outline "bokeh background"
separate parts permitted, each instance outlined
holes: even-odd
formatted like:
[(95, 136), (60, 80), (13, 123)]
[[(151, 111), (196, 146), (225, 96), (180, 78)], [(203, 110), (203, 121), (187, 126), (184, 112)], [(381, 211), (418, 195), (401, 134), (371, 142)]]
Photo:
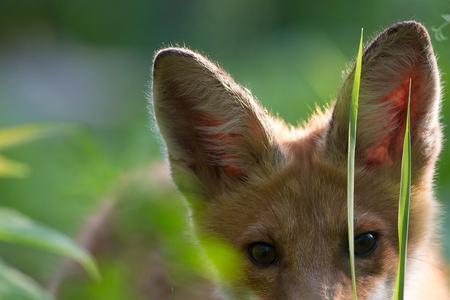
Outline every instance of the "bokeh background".
[[(446, 0), (348, 1), (275, 1), (239, 0), (217, 1), (204, 0), (176, 1), (131, 0), (127, 1), (105, 0), (0, 0), (0, 128), (32, 123), (63, 124), (72, 128), (56, 136), (4, 151), (5, 156), (28, 163), (33, 172), (24, 179), (0, 179), (0, 205), (15, 208), (39, 221), (73, 236), (126, 172), (162, 159), (161, 144), (149, 119), (147, 98), (153, 53), (159, 48), (170, 45), (184, 45), (200, 51), (217, 61), (241, 83), (248, 87), (273, 112), (294, 123), (308, 117), (316, 103), (324, 104), (336, 94), (341, 81), (341, 72), (356, 53), (360, 29), (364, 26), (367, 40), (378, 31), (396, 21), (410, 19), (421, 21), (429, 30), (444, 23), (441, 15), (450, 13), (450, 2)], [(0, 256), (45, 284), (57, 267), (58, 258), (43, 252), (1, 244)], [(450, 106), (445, 89), (449, 82), (450, 64), (450, 40), (438, 40), (431, 34), (442, 75), (444, 94), (442, 108), (442, 119), (446, 136), (450, 136)], [(436, 180), (437, 193), (444, 209), (450, 207), (450, 146), (444, 145)], [(111, 286), (92, 286), (91, 293), (118, 300), (117, 285), (122, 279), (112, 271)], [(450, 219), (447, 213), (443, 219), (442, 227), (446, 236), (450, 237)], [(445, 254), (450, 258), (450, 245), (448, 237), (445, 241)], [(450, 37), (450, 25), (442, 31)]]

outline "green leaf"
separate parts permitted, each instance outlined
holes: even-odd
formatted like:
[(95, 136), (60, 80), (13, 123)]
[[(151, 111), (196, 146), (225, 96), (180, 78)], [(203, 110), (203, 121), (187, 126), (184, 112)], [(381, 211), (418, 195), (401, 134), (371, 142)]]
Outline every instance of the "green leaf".
[(36, 139), (53, 135), (62, 130), (65, 125), (62, 127), (56, 124), (52, 125), (32, 124), (30, 125), (24, 125), (8, 128), (0, 129), (0, 150), (32, 141)]
[(447, 15), (442, 15), (442, 17), (445, 21), (450, 23), (450, 14), (445, 14)]
[[(217, 272), (218, 279), (222, 284), (228, 284), (236, 281), (242, 278), (241, 275), (240, 268), (243, 264), (242, 258), (236, 250), (229, 245), (223, 241), (209, 237), (205, 237), (201, 239), (201, 244), (202, 248), (205, 252), (209, 261)], [(215, 272), (206, 272), (206, 274), (211, 273), (208, 275), (213, 276)]]
[(403, 148), (401, 170), (400, 190), (399, 201), (398, 224), (399, 250), (399, 259), (396, 280), (394, 290), (394, 300), (400, 300), (404, 299), (404, 283), (407, 254), (407, 248), (409, 224), (410, 197), (411, 187), (411, 148), (410, 125), (410, 112), (411, 90), (411, 78), (409, 84), (408, 105)]
[(11, 209), (0, 207), (0, 241), (33, 246), (44, 249), (57, 254), (68, 256), (78, 262), (95, 278), (99, 278), (99, 274), (96, 266), (93, 260), (87, 252), (77, 246), (73, 240), (62, 234), (54, 230), (38, 224), (22, 214)]
[(54, 300), (54, 298), (40, 287), (34, 280), (29, 277), (10, 267), (4, 263), (0, 259), (0, 300)]
[(349, 247), (350, 265), (352, 281), (353, 298), (357, 300), (356, 283), (356, 278), (354, 260), (354, 181), (355, 157), (356, 138), (357, 124), (358, 106), (360, 82), (361, 75), (362, 61), (363, 28), (361, 29), (361, 33), (358, 54), (357, 54), (353, 85), (349, 116), (348, 147), (347, 184), (347, 207), (348, 229), (348, 241)]
[(29, 173), (29, 169), (27, 165), (8, 159), (0, 154), (0, 177), (10, 177), (21, 178), (26, 177)]
[[(30, 125), (25, 125), (4, 129), (0, 129), (0, 150), (25, 143), (36, 139), (53, 135), (61, 132), (73, 130), (73, 126), (62, 124), (45, 125), (41, 124), (34, 124)], [(5, 158), (4, 156), (0, 156), (0, 177), (10, 177), (21, 178), (26, 177), (29, 173), (29, 169), (27, 165)]]

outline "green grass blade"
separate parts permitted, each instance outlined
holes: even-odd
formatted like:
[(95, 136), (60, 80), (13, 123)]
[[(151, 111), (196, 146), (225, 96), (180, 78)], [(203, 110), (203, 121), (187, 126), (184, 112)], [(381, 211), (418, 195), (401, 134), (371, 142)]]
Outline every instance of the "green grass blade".
[(411, 148), (410, 125), (410, 110), (411, 88), (411, 80), (410, 78), (409, 86), (408, 103), (407, 114), (403, 147), (401, 170), (400, 192), (399, 199), (398, 226), (399, 248), (399, 259), (396, 279), (393, 300), (400, 300), (404, 299), (404, 283), (407, 253), (408, 230), (409, 226), (410, 193), (411, 189)]
[(30, 142), (34, 140), (39, 139), (45, 137), (52, 136), (64, 131), (70, 129), (67, 125), (59, 124), (29, 124), (8, 128), (0, 128), (0, 150), (11, 147)]
[(15, 178), (22, 178), (26, 177), (29, 173), (29, 167), (26, 165), (19, 162), (17, 162), (0, 155), (0, 178), (4, 177)]
[(355, 156), (357, 123), (358, 105), (362, 61), (363, 28), (361, 29), (361, 34), (358, 53), (357, 55), (355, 68), (351, 102), (349, 116), (348, 148), (347, 183), (347, 207), (348, 229), (348, 238), (350, 262), (351, 273), (352, 281), (353, 299), (357, 299), (355, 266), (354, 261), (354, 182)]
[(0, 207), (0, 241), (25, 245), (27, 245), (39, 248), (58, 254), (67, 256), (73, 259), (79, 263), (95, 278), (99, 278), (99, 274), (95, 263), (89, 254), (78, 246), (68, 237), (52, 229), (36, 223), (24, 215), (14, 210), (2, 207)]
[(54, 300), (54, 298), (34, 281), (33, 279), (13, 268), (7, 265), (0, 260), (0, 300), (11, 300), (15, 299), (26, 300)]
[[(63, 133), (74, 131), (75, 127), (68, 124), (30, 124), (7, 128), (0, 128), (0, 150), (30, 142), (41, 138), (48, 137)], [(27, 165), (9, 159), (2, 155), (0, 155), (0, 177), (19, 178), (23, 178), (29, 175), (30, 171)]]

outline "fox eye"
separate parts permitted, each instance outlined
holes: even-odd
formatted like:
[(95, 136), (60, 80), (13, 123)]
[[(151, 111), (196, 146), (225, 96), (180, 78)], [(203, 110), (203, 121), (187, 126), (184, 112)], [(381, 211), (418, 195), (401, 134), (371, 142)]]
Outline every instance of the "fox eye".
[(250, 244), (247, 250), (251, 261), (259, 267), (266, 268), (272, 265), (277, 261), (278, 257), (276, 250), (273, 246), (265, 242), (257, 242)]
[(355, 256), (361, 257), (365, 257), (368, 256), (373, 253), (373, 252), (377, 247), (378, 246), (377, 233), (373, 232), (366, 232), (356, 236), (354, 240), (354, 252)]

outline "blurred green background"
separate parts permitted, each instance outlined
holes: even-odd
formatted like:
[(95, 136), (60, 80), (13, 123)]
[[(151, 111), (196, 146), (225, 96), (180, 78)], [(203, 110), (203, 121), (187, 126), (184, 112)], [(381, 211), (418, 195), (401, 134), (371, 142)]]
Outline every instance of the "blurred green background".
[[(334, 96), (341, 82), (341, 72), (356, 53), (360, 30), (363, 26), (367, 37), (396, 21), (410, 19), (421, 21), (429, 30), (444, 23), (441, 15), (450, 13), (450, 2), (446, 0), (350, 1), (285, 1), (227, 0), (160, 1), (138, 0), (121, 1), (111, 0), (35, 0), (0, 0), (0, 128), (34, 122), (73, 124), (74, 129), (60, 135), (6, 151), (8, 157), (25, 162), (32, 167), (32, 174), (24, 179), (0, 179), (0, 205), (12, 207), (64, 232), (73, 235), (106, 194), (112, 190), (119, 177), (126, 171), (162, 158), (160, 141), (148, 116), (147, 94), (149, 89), (150, 69), (154, 50), (169, 45), (185, 45), (206, 54), (217, 61), (241, 83), (251, 89), (264, 105), (290, 122), (295, 123), (307, 117), (316, 103), (324, 104)], [(0, 254), (26, 272), (44, 281), (49, 278), (56, 267), (56, 257), (27, 249), (1, 245)], [(450, 206), (450, 149), (445, 145), (440, 160), (436, 188), (444, 209)], [(438, 41), (432, 36), (440, 67), (444, 87), (448, 85), (450, 69), (450, 40)], [(450, 110), (448, 96), (444, 94), (442, 108), (442, 122), (449, 126)], [(445, 235), (450, 236), (450, 220), (447, 214), (443, 220)], [(450, 244), (446, 238), (446, 255), (450, 258)], [(445, 135), (450, 137), (450, 129), (445, 126)]]

